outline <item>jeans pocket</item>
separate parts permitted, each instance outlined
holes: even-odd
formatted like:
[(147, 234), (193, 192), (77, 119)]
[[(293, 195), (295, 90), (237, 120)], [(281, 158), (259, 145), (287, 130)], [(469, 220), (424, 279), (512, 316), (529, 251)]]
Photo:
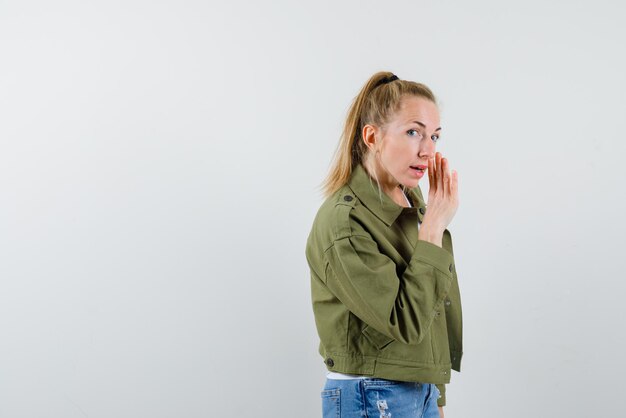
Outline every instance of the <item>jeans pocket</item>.
[(436, 403), (440, 395), (440, 392), (436, 385), (431, 383), (431, 387), (429, 399), (434, 399)]
[(341, 407), (340, 403), (341, 393), (340, 387), (335, 389), (328, 389), (321, 391), (322, 410), (322, 414), (323, 418), (340, 418), (341, 414)]

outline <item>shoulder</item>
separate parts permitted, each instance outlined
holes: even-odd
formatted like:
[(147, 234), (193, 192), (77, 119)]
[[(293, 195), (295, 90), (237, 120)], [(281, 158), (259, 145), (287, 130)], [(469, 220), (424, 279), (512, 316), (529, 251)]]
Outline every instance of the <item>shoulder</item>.
[[(350, 212), (359, 205), (359, 201), (357, 197), (348, 185), (344, 185), (332, 195), (326, 199), (319, 209), (315, 219), (314, 224), (317, 228), (328, 229), (336, 234), (338, 233), (338, 230), (343, 229), (349, 221)], [(338, 239), (339, 237), (335, 235), (333, 238)]]
[(348, 185), (344, 185), (338, 190), (326, 199), (319, 208), (314, 220), (309, 237), (309, 245), (315, 245), (327, 248), (333, 244), (336, 240), (348, 237), (352, 235), (354, 224), (354, 212), (359, 210), (361, 203), (355, 194)]

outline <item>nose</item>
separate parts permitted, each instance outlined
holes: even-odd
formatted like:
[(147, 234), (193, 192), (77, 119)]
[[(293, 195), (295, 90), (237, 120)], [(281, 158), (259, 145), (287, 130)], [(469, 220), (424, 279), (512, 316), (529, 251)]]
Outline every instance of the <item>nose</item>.
[(430, 139), (426, 140), (420, 141), (420, 145), (418, 153), (418, 156), (423, 159), (433, 159), (436, 151), (436, 143), (429, 138)]

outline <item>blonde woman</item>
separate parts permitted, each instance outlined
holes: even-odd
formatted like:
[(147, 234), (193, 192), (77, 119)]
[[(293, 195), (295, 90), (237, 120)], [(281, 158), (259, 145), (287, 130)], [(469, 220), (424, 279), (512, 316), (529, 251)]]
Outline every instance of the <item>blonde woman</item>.
[[(368, 80), (352, 103), (331, 170), (324, 183), (325, 200), (319, 209), (307, 241), (306, 254), (311, 274), (311, 296), (316, 326), (320, 339), (319, 350), (327, 369), (326, 381), (321, 394), (323, 417), (417, 417), (432, 418), (444, 416), (445, 384), (450, 382), (451, 370), (459, 371), (462, 353), (462, 326), (461, 303), (450, 233), (447, 228), (458, 208), (458, 175), (436, 149), (442, 131), (436, 97), (425, 84), (400, 79), (391, 72), (378, 72)], [(429, 181), (428, 206), (424, 200), (418, 183), (426, 173)]]

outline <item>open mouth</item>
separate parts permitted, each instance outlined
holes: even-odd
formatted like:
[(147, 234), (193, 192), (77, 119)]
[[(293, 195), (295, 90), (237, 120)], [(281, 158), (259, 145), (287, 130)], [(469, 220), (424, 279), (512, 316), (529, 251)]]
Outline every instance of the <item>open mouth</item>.
[(410, 167), (410, 168), (419, 172), (424, 173), (426, 168), (427, 167), (411, 166)]

